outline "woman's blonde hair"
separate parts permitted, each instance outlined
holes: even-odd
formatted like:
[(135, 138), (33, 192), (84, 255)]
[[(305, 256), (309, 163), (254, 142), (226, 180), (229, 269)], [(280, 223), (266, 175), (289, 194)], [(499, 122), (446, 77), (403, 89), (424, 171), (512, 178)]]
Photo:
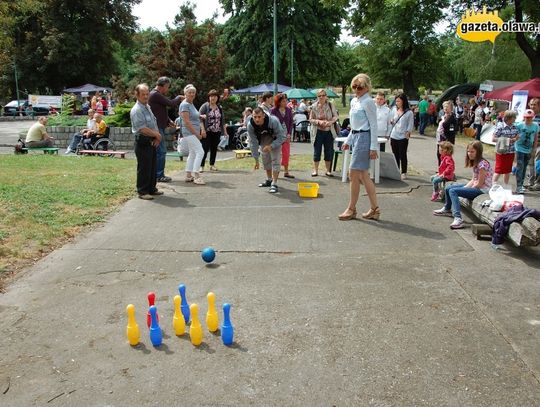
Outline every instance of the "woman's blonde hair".
[(448, 100), (443, 102), (443, 107), (449, 106), (452, 110), (453, 109), (453, 105), (452, 101)]
[(367, 89), (369, 93), (371, 90), (371, 81), (368, 75), (361, 73), (357, 75), (351, 80), (351, 88), (357, 83), (363, 88)]
[(184, 94), (188, 93), (187, 92), (192, 90), (196, 92), (196, 89), (194, 85), (190, 84), (189, 84), (184, 87)]

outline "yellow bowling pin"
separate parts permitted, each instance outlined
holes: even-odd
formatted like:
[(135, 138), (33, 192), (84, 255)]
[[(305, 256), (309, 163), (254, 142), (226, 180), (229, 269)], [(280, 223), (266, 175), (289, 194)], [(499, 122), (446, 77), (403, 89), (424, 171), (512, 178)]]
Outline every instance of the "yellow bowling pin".
[(174, 331), (177, 336), (179, 336), (184, 335), (185, 331), (185, 323), (184, 318), (180, 310), (181, 298), (179, 295), (175, 295), (173, 301), (174, 299), (174, 306), (173, 327)]
[(198, 315), (198, 304), (191, 304), (190, 308), (191, 320), (190, 331), (189, 331), (192, 344), (196, 346), (200, 345), (202, 343), (203, 335), (202, 327)]
[(208, 310), (206, 316), (206, 322), (209, 332), (213, 332), (217, 331), (219, 325), (219, 321), (217, 312), (215, 306), (215, 295), (212, 291), (207, 294), (208, 304)]
[(135, 346), (139, 343), (140, 337), (139, 327), (135, 319), (135, 308), (133, 304), (129, 304), (126, 308), (128, 318), (128, 322), (126, 330), (128, 340), (131, 346)]

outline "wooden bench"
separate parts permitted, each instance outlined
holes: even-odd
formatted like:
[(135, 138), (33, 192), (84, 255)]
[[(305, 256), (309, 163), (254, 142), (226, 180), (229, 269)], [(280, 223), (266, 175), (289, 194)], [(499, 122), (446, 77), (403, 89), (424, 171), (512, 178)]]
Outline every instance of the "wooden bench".
[(249, 150), (233, 150), (233, 151), (235, 154), (236, 159), (243, 158), (251, 156), (251, 151)]
[(120, 158), (124, 158), (127, 153), (127, 152), (123, 151), (103, 150), (80, 150), (79, 152), (84, 155), (97, 155), (106, 156), (104, 155), (111, 156), (117, 156)]
[[(506, 238), (512, 242), (516, 247), (525, 246), (536, 246), (540, 244), (540, 222), (530, 216), (521, 222), (515, 222), (511, 223)], [(479, 196), (472, 201), (460, 197), (460, 203), (462, 207), (469, 210), (480, 220), (493, 228), (494, 222), (501, 212), (495, 212), (490, 210), (488, 206), (482, 207), (481, 203), (490, 198), (487, 194), (484, 194)], [(484, 234), (487, 230), (479, 230), (480, 234)]]
[(43, 151), (44, 154), (57, 154), (58, 156), (58, 152), (59, 148), (49, 147), (36, 147), (32, 148), (30, 147), (26, 147), (21, 149), (24, 151), (30, 152), (37, 151)]

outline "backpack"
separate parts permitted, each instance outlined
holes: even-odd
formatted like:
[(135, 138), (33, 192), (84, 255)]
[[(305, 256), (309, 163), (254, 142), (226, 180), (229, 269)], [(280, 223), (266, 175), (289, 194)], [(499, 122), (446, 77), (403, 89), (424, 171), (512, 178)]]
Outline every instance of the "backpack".
[(22, 150), (27, 147), (26, 146), (25, 142), (23, 141), (19, 138), (14, 148), (14, 153), (17, 154), (28, 154), (28, 150)]

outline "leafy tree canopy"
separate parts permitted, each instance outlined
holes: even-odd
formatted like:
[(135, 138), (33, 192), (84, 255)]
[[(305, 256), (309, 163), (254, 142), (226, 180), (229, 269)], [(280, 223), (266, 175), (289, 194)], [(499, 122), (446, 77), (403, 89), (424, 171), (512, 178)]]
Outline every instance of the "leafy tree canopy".
[[(131, 13), (132, 6), (142, 0), (87, 0), (83, 2), (67, 0), (22, 0), (14, 2), (2, 2), (0, 9), (0, 21), (6, 22), (6, 39), (1, 40), (7, 45), (0, 52), (0, 59), (10, 59), (16, 64), (19, 71), (20, 87), (30, 92), (52, 92), (57, 93), (66, 86), (77, 85), (88, 82), (107, 82), (115, 68), (113, 57), (113, 38), (120, 43), (125, 43), (136, 28), (136, 19)], [(14, 78), (11, 74), (12, 65), (1, 65), (3, 87), (14, 88)]]
[[(290, 72), (291, 60), (294, 59), (294, 84), (299, 87), (329, 83), (333, 71), (337, 66), (334, 49), (341, 32), (340, 24), (345, 15), (345, 10), (337, 5), (323, 4), (318, 0), (277, 0), (278, 83), (291, 84)], [(238, 86), (273, 81), (273, 0), (220, 0), (225, 12), (232, 15), (224, 26), (224, 38), (227, 48), (232, 56), (232, 63), (239, 68)]]

